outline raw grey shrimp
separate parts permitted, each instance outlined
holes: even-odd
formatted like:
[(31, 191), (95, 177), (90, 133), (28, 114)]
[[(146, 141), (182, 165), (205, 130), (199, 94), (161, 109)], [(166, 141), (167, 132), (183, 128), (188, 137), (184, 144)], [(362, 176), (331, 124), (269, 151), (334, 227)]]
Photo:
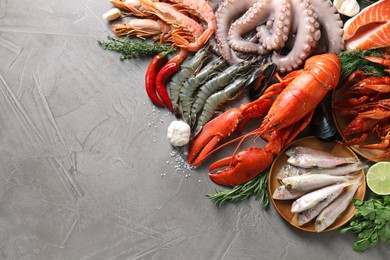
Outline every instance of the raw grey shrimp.
[(222, 58), (217, 58), (208, 64), (197, 73), (193, 76), (187, 79), (184, 83), (182, 88), (180, 89), (179, 100), (184, 120), (191, 126), (191, 120), (190, 115), (193, 97), (196, 92), (206, 79), (209, 79), (215, 75), (215, 73), (219, 72), (229, 64)]
[(212, 117), (214, 113), (220, 105), (232, 99), (239, 94), (238, 93), (247, 83), (248, 77), (244, 77), (236, 79), (231, 83), (223, 89), (211, 95), (206, 101), (202, 111), (197, 121), (195, 133), (195, 137), (199, 133), (202, 128)]
[(170, 87), (170, 97), (175, 115), (178, 117), (180, 116), (179, 105), (179, 94), (184, 82), (190, 77), (196, 73), (201, 67), (205, 60), (207, 60), (210, 55), (209, 48), (206, 46), (199, 51), (190, 59), (188, 59), (180, 66), (181, 70), (173, 76), (170, 82), (169, 89)]
[(195, 101), (191, 109), (191, 120), (195, 120), (196, 116), (202, 109), (208, 97), (209, 97), (214, 93), (220, 90), (232, 82), (238, 77), (241, 76), (253, 65), (254, 61), (245, 61), (233, 65), (228, 68), (224, 71), (207, 82), (202, 86), (197, 94)]
[(247, 71), (245, 76), (237, 78), (231, 83), (223, 89), (213, 94), (207, 99), (202, 111), (199, 117), (197, 122), (197, 126), (195, 132), (195, 136), (202, 128), (212, 117), (217, 108), (228, 101), (233, 99), (241, 94), (249, 84), (250, 84), (262, 74), (271, 64), (267, 64), (254, 70), (254, 66), (250, 67)]

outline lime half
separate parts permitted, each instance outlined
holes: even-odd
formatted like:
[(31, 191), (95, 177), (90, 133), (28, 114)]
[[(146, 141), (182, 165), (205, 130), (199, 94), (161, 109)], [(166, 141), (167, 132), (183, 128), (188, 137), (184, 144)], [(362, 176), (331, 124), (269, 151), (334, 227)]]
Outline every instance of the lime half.
[(377, 162), (369, 168), (369, 169), (366, 176), (367, 180), (367, 184), (370, 189), (370, 190), (379, 195), (386, 195), (390, 194), (390, 162)]

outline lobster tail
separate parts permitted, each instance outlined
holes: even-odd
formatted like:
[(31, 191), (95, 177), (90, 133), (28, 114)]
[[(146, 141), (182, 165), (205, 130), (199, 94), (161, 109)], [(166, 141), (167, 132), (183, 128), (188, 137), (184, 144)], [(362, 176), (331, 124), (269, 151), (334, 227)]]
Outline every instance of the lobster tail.
[[(293, 72), (292, 76), (287, 75), (288, 81), (288, 85), (278, 97), (273, 104), (264, 120), (260, 130), (265, 133), (280, 130), (278, 129), (284, 128), (296, 123), (312, 111), (318, 105), (328, 92), (331, 89), (337, 86), (340, 75), (340, 68), (341, 66), (339, 58), (334, 54), (323, 54), (321, 55), (313, 56), (306, 61), (305, 66), (302, 73), (298, 73), (297, 75)], [(284, 79), (281, 83), (284, 83)]]
[(340, 76), (341, 64), (339, 58), (334, 54), (329, 53), (325, 54), (314, 56), (306, 60), (304, 68), (305, 70), (309, 70), (310, 72), (327, 91), (328, 91), (336, 87), (339, 81)]

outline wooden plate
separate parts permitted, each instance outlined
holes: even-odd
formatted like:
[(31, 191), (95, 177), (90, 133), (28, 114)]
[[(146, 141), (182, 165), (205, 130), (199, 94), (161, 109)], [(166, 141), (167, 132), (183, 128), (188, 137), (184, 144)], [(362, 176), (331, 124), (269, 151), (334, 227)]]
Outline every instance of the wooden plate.
[[(285, 151), (291, 147), (296, 146), (304, 146), (323, 151), (328, 152), (336, 156), (343, 157), (357, 157), (355, 153), (349, 148), (341, 145), (341, 143), (337, 141), (329, 143), (320, 142), (316, 137), (306, 137), (295, 141), (283, 150), (273, 163), (270, 170), (268, 182), (268, 190), (273, 204), (278, 213), (289, 223), (299, 229), (310, 232), (316, 232), (314, 223), (315, 219), (304, 225), (298, 227), (296, 216), (297, 215), (291, 212), (291, 206), (294, 200), (273, 200), (272, 195), (277, 188), (281, 185), (279, 181), (276, 177), (276, 175), (284, 165), (288, 165), (287, 161), (288, 157), (285, 155)], [(329, 231), (339, 228), (344, 225), (352, 218), (355, 213), (356, 209), (351, 202), (350, 206), (345, 210), (333, 224), (322, 232)], [(363, 182), (353, 197), (360, 200), (364, 199), (366, 188), (365, 177)], [(358, 174), (364, 177), (364, 170), (360, 170)]]
[[(353, 151), (354, 151), (361, 156), (371, 161), (377, 162), (380, 161), (390, 161), (390, 158), (380, 159), (372, 159), (375, 157), (383, 153), (383, 150), (375, 149), (368, 149), (362, 148), (357, 145), (353, 145), (355, 146), (350, 146)], [(336, 127), (339, 133), (343, 138), (344, 140), (343, 131), (353, 119), (353, 117), (349, 116), (341, 115), (336, 113), (332, 113)], [(333, 103), (338, 102), (336, 101), (342, 100), (342, 94), (341, 94), (343, 90), (338, 89), (334, 89), (333, 93), (332, 98)], [(379, 138), (375, 137), (370, 137), (372, 138), (368, 138), (364, 144), (373, 143), (378, 143), (382, 141)]]

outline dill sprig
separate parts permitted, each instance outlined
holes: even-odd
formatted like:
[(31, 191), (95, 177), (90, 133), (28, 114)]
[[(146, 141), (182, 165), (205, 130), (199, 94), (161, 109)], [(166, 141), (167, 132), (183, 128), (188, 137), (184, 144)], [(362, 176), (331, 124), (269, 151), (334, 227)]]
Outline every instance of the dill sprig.
[(364, 4), (366, 6), (373, 4), (378, 1), (380, 0), (363, 0), (361, 1), (363, 5)]
[(205, 195), (210, 199), (215, 202), (216, 205), (219, 206), (226, 202), (238, 202), (249, 198), (253, 196), (257, 199), (264, 208), (269, 208), (269, 195), (267, 190), (268, 176), (268, 172), (266, 173), (262, 173), (255, 178), (243, 184), (235, 186), (231, 189), (221, 190), (213, 194)]
[(123, 54), (120, 56), (120, 60), (130, 59), (139, 57), (146, 56), (154, 55), (163, 51), (174, 51), (170, 44), (151, 43), (149, 42), (134, 40), (129, 40), (121, 38), (116, 38), (109, 36), (106, 38), (110, 41), (107, 42), (103, 41), (98, 41), (98, 43), (103, 49), (117, 52)]
[(363, 70), (367, 75), (374, 76), (384, 76), (387, 74), (384, 72), (385, 66), (366, 60), (364, 57), (365, 56), (383, 57), (383, 50), (378, 49), (374, 50), (368, 50), (360, 51), (362, 50), (350, 51), (346, 51), (339, 54), (341, 65), (341, 70), (340, 83), (343, 83), (346, 78), (352, 73), (357, 70)]

